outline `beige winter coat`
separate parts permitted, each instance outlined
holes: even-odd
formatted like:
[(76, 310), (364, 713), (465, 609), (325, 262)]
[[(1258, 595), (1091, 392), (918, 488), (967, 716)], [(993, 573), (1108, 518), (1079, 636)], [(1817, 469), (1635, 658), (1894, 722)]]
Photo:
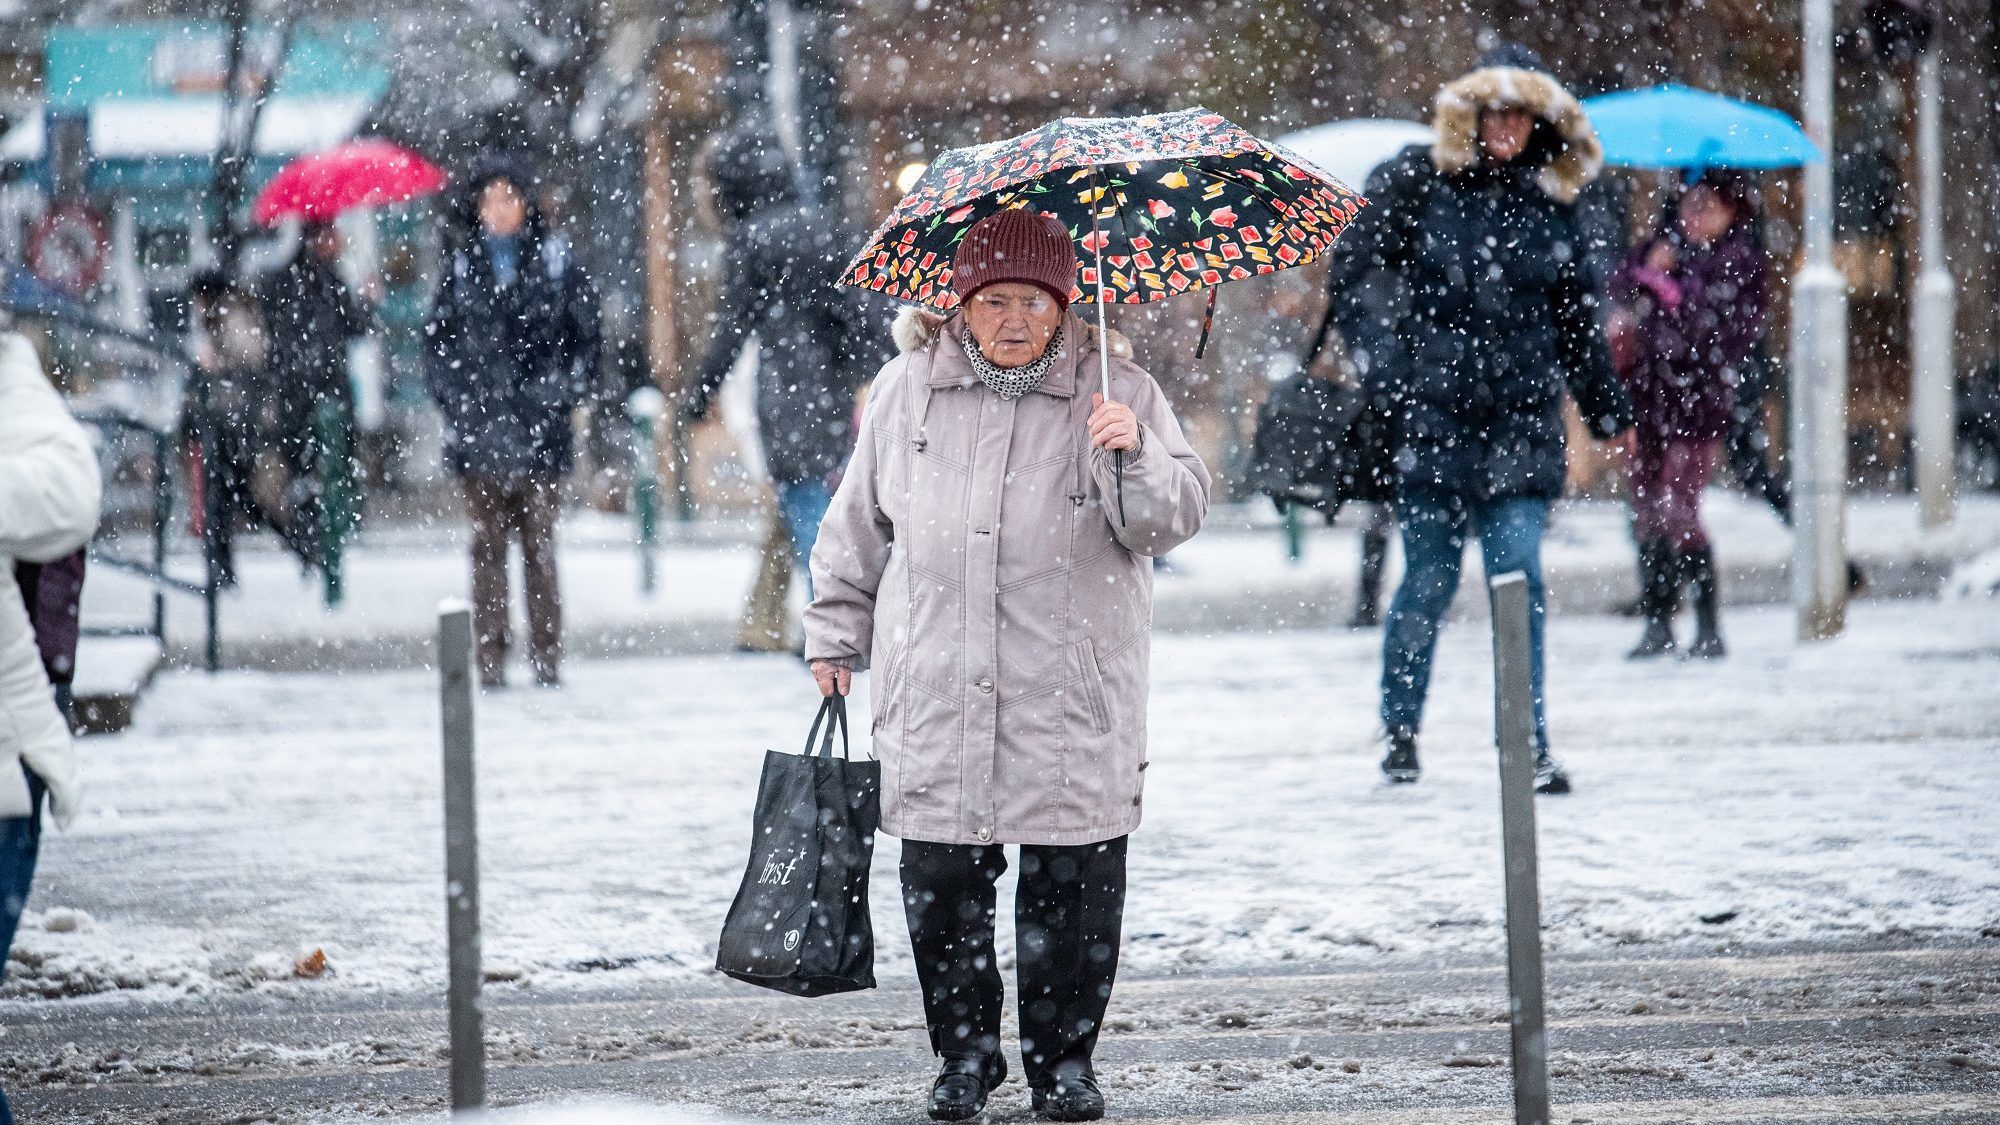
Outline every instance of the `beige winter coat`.
[(910, 310), (896, 325), (901, 355), (884, 368), (874, 385), (853, 456), (823, 524), (811, 562), (816, 597), (806, 614), (806, 656), (874, 670), (873, 747), (882, 764), (883, 830), (899, 837), (941, 843), (1081, 844), (1116, 838), (1138, 827), (1145, 760), (1153, 557), (1193, 537), (1206, 515), (1211, 481), (1155, 380), (1131, 362), (1129, 342), (1111, 334), (1112, 397), (1132, 407), (1143, 428), (1141, 449), (1124, 457), (1124, 523), (1118, 521), (1112, 454), (1090, 445), (1086, 424), (1100, 376), (1096, 331), (1071, 314), (1065, 328), (1066, 347), (1037, 389), (1009, 402), (980, 383), (962, 351), (963, 321)]

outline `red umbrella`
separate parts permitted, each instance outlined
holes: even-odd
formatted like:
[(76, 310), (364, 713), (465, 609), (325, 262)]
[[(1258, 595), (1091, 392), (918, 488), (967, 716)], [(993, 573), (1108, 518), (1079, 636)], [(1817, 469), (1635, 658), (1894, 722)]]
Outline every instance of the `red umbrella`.
[(438, 192), (448, 180), (444, 172), (418, 154), (381, 138), (364, 138), (296, 159), (282, 167), (257, 197), (252, 214), (255, 221), (266, 226), (294, 217), (309, 221), (327, 221), (355, 208), (402, 202)]

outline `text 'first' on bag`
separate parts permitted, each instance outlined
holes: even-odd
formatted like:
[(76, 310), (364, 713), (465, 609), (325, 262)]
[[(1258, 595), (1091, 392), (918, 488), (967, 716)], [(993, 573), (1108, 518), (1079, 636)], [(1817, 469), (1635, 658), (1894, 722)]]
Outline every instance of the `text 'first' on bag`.
[[(880, 765), (875, 760), (853, 761), (849, 755), (845, 696), (825, 697), (801, 755), (767, 751), (756, 801), (751, 852), (743, 878), (724, 924), (717, 957), (717, 970), (737, 980), (798, 995), (815, 996), (875, 987), (868, 889), (874, 839), (879, 821)], [(841, 757), (832, 754), (836, 726), (841, 739)]]

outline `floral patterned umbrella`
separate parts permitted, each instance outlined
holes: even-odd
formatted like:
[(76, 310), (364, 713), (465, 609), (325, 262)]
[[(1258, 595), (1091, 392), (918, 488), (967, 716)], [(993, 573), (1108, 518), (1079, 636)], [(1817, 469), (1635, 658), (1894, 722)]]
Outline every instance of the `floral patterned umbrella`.
[[(845, 272), (843, 283), (949, 312), (960, 302), (949, 281), (957, 244), (977, 221), (1006, 207), (1032, 207), (1062, 220), (1078, 247), (1080, 266), (1071, 301), (1097, 304), (1100, 333), (1107, 303), (1142, 304), (1206, 288), (1209, 302), (1196, 355), (1204, 349), (1213, 320), (1216, 286), (1310, 263), (1322, 255), (1366, 201), (1305, 160), (1256, 138), (1220, 115), (1199, 107), (1179, 112), (1128, 118), (1063, 118), (1019, 137), (943, 153), (935, 160)], [(1112, 400), (1108, 350), (1099, 348), (1102, 395)], [(1124, 522), (1121, 453), (1117, 454), (1119, 522)]]
[(1283, 148), (1261, 141), (1217, 113), (1198, 108), (1173, 113), (1114, 119), (1064, 118), (1012, 139), (945, 152), (935, 160), (845, 272), (843, 283), (949, 312), (959, 301), (949, 281), (954, 251), (973, 223), (1004, 207), (1032, 207), (1055, 216), (1070, 228), (1082, 262), (1072, 300), (1096, 303), (1101, 288), (1111, 303), (1145, 304), (1200, 289), (1212, 287), (1310, 263), (1322, 255), (1365, 203), (1357, 193)]

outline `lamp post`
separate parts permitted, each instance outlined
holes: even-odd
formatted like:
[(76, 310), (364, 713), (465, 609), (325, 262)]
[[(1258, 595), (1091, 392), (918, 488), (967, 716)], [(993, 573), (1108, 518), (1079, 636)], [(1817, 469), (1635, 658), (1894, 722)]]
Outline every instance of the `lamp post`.
[(1940, 37), (1932, 37), (1916, 56), (1919, 247), (1917, 287), (1911, 310), (1912, 391), (1910, 428), (1916, 489), (1922, 526), (1933, 529), (1953, 520), (1955, 503), (1955, 285), (1943, 252)]
[(1791, 496), (1794, 530), (1792, 585), (1800, 640), (1829, 638), (1842, 631), (1846, 606), (1845, 511), (1846, 473), (1847, 326), (1846, 280), (1832, 259), (1833, 215), (1833, 38), (1831, 0), (1804, 0), (1802, 24), (1804, 46), (1803, 105), (1806, 129), (1828, 158), (1805, 166), (1804, 235), (1805, 257), (1793, 285), (1791, 342), (1792, 362), (1789, 409)]

